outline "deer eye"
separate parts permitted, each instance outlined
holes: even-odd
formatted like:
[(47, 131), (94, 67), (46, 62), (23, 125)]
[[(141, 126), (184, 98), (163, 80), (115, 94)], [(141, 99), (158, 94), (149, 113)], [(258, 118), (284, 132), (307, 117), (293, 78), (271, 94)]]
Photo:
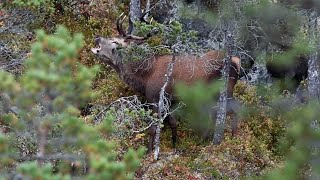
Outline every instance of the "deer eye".
[(116, 50), (116, 48), (113, 48), (112, 50), (112, 54), (114, 54)]

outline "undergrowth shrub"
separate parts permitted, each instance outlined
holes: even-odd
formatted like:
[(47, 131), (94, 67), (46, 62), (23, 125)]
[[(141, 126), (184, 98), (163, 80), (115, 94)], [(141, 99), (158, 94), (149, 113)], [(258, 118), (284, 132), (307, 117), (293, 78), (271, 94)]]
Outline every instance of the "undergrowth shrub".
[(270, 106), (271, 104), (271, 99), (267, 102), (262, 103), (261, 99), (263, 98), (257, 92), (259, 87), (250, 85), (245, 82), (238, 82), (235, 88), (235, 97), (245, 106), (242, 113), (243, 117), (242, 118), (245, 122), (249, 129), (252, 133), (255, 142), (252, 144), (253, 148), (262, 153), (266, 151), (270, 151), (278, 155), (282, 155), (279, 144), (280, 139), (286, 134), (287, 121), (281, 114), (274, 113), (274, 109)]

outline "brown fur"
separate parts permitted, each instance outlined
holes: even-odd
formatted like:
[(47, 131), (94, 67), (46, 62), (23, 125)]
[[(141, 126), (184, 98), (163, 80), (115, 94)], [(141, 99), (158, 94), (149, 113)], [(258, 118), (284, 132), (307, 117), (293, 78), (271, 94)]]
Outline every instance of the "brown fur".
[[(224, 53), (220, 51), (210, 51), (201, 57), (186, 55), (177, 56), (173, 69), (172, 80), (167, 87), (166, 92), (171, 95), (173, 95), (173, 88), (174, 84), (178, 82), (182, 82), (188, 85), (193, 85), (191, 84), (198, 80), (202, 80), (208, 83), (217, 78), (221, 77), (221, 70), (223, 67), (223, 61)], [(160, 90), (165, 82), (165, 76), (169, 64), (172, 60), (172, 55), (156, 56), (151, 68), (146, 72), (143, 70), (139, 70), (135, 73), (131, 72), (122, 72), (122, 78), (126, 83), (137, 91), (145, 95), (149, 102), (157, 102), (159, 97)], [(228, 96), (231, 97), (233, 93), (233, 88), (236, 82), (238, 76), (239, 66), (239, 58), (233, 56), (232, 61), (232, 66), (230, 70), (230, 74), (228, 86)], [(215, 69), (208, 69), (207, 65), (208, 66), (215, 66)], [(123, 66), (127, 69), (130, 67)], [(131, 69), (135, 69), (135, 67), (131, 67)]]
[[(123, 40), (123, 38), (107, 38), (96, 37), (96, 43), (100, 46), (97, 48), (91, 48), (92, 52), (100, 56), (103, 62), (109, 65), (116, 70), (117, 73), (125, 83), (144, 95), (149, 103), (158, 103), (159, 99), (160, 91), (165, 82), (165, 75), (167, 71), (169, 63), (172, 62), (173, 56), (171, 55), (156, 56), (151, 60), (152, 64), (147, 70), (143, 68), (138, 69), (141, 64), (137, 63), (124, 63), (114, 51), (118, 45), (113, 41), (116, 41), (124, 46), (127, 46)], [(225, 55), (223, 51), (209, 51), (200, 57), (191, 55), (183, 55), (177, 56), (174, 65), (171, 80), (167, 87), (166, 92), (170, 95), (174, 96), (173, 85), (178, 82), (182, 82), (188, 85), (192, 85), (195, 81), (200, 80), (209, 83), (221, 77), (221, 71), (224, 65), (223, 63), (223, 59)], [(232, 61), (230, 69), (227, 89), (228, 105), (228, 110), (235, 111), (232, 107), (232, 103), (228, 103), (231, 98), (232, 99), (234, 87), (237, 81), (240, 69), (239, 62), (240, 64), (240, 59), (236, 57), (232, 57)], [(175, 146), (177, 134), (177, 126), (176, 121), (173, 116), (169, 115), (167, 119), (172, 130), (172, 137), (173, 145)], [(156, 127), (152, 125), (149, 129), (149, 138), (148, 153), (152, 150)], [(232, 127), (232, 135), (236, 134), (237, 128), (237, 120), (235, 117)], [(153, 111), (158, 112), (158, 108), (154, 108)]]

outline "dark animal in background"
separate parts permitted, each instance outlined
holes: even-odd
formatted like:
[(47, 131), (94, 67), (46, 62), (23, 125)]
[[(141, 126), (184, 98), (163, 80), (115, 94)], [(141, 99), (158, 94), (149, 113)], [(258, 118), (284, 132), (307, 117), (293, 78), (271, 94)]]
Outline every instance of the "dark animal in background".
[(85, 105), (80, 107), (79, 110), (80, 108), (80, 115), (82, 116), (86, 116), (91, 115), (92, 111), (91, 113), (91, 108), (95, 106), (94, 105), (90, 103), (86, 104)]
[(292, 92), (295, 92), (300, 84), (302, 80), (306, 79), (308, 75), (308, 61), (306, 57), (304, 56), (298, 56), (291, 60), (291, 62), (277, 62), (277, 60), (272, 61), (268, 60), (267, 61), (266, 65), (268, 73), (275, 79), (280, 80), (281, 84), (280, 90), (288, 90)]
[[(122, 27), (122, 23), (119, 18), (117, 21), (117, 29), (120, 35), (116, 37), (105, 38), (97, 36), (95, 39), (96, 47), (92, 48), (91, 51), (100, 58), (101, 62), (111, 66), (125, 83), (137, 91), (144, 95), (149, 103), (158, 103), (160, 91), (165, 81), (165, 75), (167, 71), (168, 64), (172, 61), (172, 55), (164, 55), (152, 57), (152, 66), (145, 69), (138, 69), (138, 65), (133, 62), (123, 62), (123, 59), (119, 56), (118, 47), (126, 48), (131, 43), (141, 43), (145, 41), (146, 37), (140, 37), (127, 34), (125, 32)], [(220, 51), (210, 51), (200, 57), (189, 55), (176, 56), (175, 64), (173, 68), (172, 79), (166, 89), (166, 92), (174, 99), (175, 94), (173, 90), (174, 83), (181, 82), (191, 86), (195, 81), (200, 80), (209, 83), (218, 79), (221, 75), (221, 71), (224, 65), (223, 60), (224, 56), (224, 52)], [(238, 73), (240, 70), (240, 59), (237, 57), (232, 57), (232, 63), (229, 76), (227, 94), (228, 99), (232, 99), (234, 87), (238, 79)], [(172, 142), (175, 147), (177, 136), (177, 126), (176, 119), (170, 114), (166, 119), (169, 123), (172, 133)], [(153, 148), (156, 126), (152, 126), (149, 130), (149, 137), (148, 152), (151, 152)], [(232, 128), (233, 136), (237, 131), (237, 125)], [(188, 62), (192, 62), (193, 68), (188, 67)], [(233, 124), (237, 124), (237, 120), (235, 117)], [(153, 111), (158, 113), (158, 109), (154, 108)], [(229, 108), (230, 112), (234, 112), (233, 108)], [(215, 67), (208, 69), (208, 66)]]

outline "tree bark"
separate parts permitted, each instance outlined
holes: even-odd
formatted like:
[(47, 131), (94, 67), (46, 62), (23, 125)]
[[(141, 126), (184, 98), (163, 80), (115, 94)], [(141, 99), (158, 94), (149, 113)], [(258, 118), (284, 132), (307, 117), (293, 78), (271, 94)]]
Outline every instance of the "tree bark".
[(159, 156), (160, 148), (160, 138), (161, 126), (163, 122), (164, 119), (169, 115), (169, 111), (170, 105), (169, 101), (166, 96), (165, 90), (168, 85), (170, 82), (173, 70), (174, 62), (175, 64), (175, 59), (176, 55), (174, 54), (172, 58), (172, 61), (168, 64), (167, 71), (165, 75), (166, 80), (162, 88), (161, 89), (159, 98), (158, 109), (158, 116), (160, 120), (159, 120), (157, 124), (156, 133), (154, 141), (155, 143), (154, 159), (157, 160)]
[(308, 88), (309, 94), (312, 99), (320, 100), (320, 89), (319, 68), (319, 64), (318, 59), (319, 61), (319, 55), (318, 51), (320, 47), (319, 38), (319, 34), (318, 23), (319, 19), (316, 12), (312, 12), (310, 15), (309, 35), (309, 42), (314, 42), (315, 51), (309, 56), (308, 65)]
[(234, 45), (234, 31), (230, 31), (226, 33), (226, 42), (225, 46), (227, 50), (227, 53), (225, 59), (225, 63), (224, 68), (222, 74), (222, 76), (224, 80), (224, 85), (220, 92), (220, 95), (218, 103), (218, 110), (216, 118), (215, 129), (213, 140), (214, 145), (215, 144), (220, 144), (224, 136), (225, 123), (227, 112), (227, 100), (228, 102), (227, 96), (227, 92), (230, 68), (232, 55), (234, 51), (233, 49)]
[(134, 22), (138, 20), (141, 16), (141, 5), (140, 0), (130, 0), (130, 2), (129, 23), (128, 34), (132, 34), (134, 31)]
[(143, 17), (145, 21), (147, 18), (148, 18), (150, 9), (150, 0), (147, 0), (145, 10), (144, 12), (147, 12), (145, 16)]
[[(309, 100), (317, 101), (317, 105), (319, 105), (320, 99), (320, 89), (319, 58), (319, 53), (318, 51), (320, 47), (320, 42), (319, 37), (320, 39), (319, 30), (319, 20), (320, 22), (319, 13), (315, 10), (314, 10), (310, 13), (309, 18), (309, 42), (313, 43), (312, 45), (315, 49), (313, 53), (309, 56), (308, 65), (308, 84)], [(312, 167), (311, 175), (311, 179), (319, 179), (320, 177), (320, 176), (316, 171), (320, 158), (318, 156), (317, 158), (310, 161), (311, 169)], [(315, 119), (311, 124), (311, 126), (316, 132), (316, 129), (320, 128), (319, 123), (319, 119)], [(320, 148), (319, 143), (320, 145), (319, 140), (318, 142), (314, 142), (314, 144), (311, 148), (315, 151), (316, 151)]]
[(37, 161), (38, 165), (41, 166), (44, 164), (45, 160), (45, 149), (47, 142), (47, 132), (48, 132), (46, 128), (42, 125), (40, 125), (38, 130), (39, 136), (38, 134), (39, 142), (39, 147), (37, 155), (38, 160)]

